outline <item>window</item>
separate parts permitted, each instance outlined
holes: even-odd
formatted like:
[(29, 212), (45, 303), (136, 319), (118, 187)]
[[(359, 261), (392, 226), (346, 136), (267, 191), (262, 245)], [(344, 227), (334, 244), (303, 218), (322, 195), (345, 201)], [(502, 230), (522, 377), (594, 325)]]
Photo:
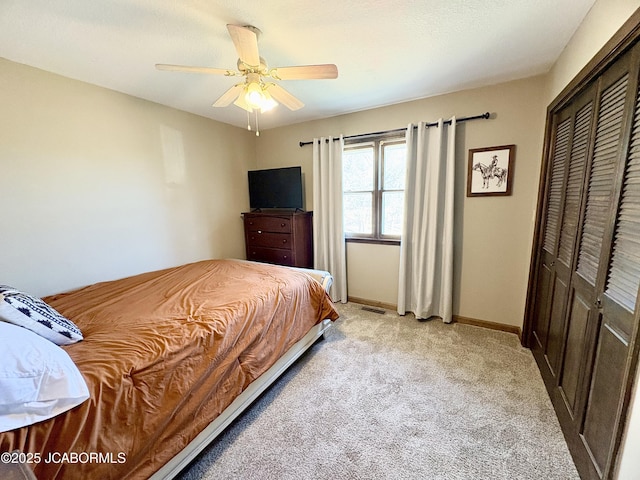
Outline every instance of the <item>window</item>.
[(343, 209), (345, 236), (350, 239), (361, 239), (378, 241), (399, 240), (401, 234), (403, 217), (406, 151), (405, 139), (396, 137), (349, 144), (343, 152), (343, 184), (344, 190)]

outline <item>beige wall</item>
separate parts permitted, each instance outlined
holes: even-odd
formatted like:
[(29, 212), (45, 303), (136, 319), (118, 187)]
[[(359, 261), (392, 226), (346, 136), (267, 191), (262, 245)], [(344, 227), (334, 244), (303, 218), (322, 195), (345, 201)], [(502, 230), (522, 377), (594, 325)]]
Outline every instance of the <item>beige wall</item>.
[[(257, 155), (258, 167), (265, 168), (290, 165), (301, 165), (305, 174), (307, 209), (312, 209), (312, 151), (310, 146), (298, 147), (298, 141), (310, 141), (315, 137), (341, 134), (348, 135), (403, 127), (412, 122), (436, 120), (440, 117), (477, 115), (490, 110), (496, 118), (460, 124), (457, 133), (458, 144), (456, 197), (454, 314), (521, 327), (523, 320), (544, 125), (544, 77), (533, 78), (445, 95), (262, 132), (258, 140)], [(349, 243), (347, 250), (349, 295), (379, 302), (397, 304), (398, 247)], [(517, 144), (513, 195), (508, 197), (466, 198), (466, 169), (468, 149), (505, 144)]]
[(243, 256), (241, 211), (249, 207), (245, 171), (254, 167), (255, 141), (246, 131), (101, 88), (0, 59), (0, 186), (3, 222), (0, 231), (0, 281), (40, 296), (100, 281), (212, 257)]
[(553, 67), (549, 74), (546, 103), (548, 105), (596, 54), (634, 12), (640, 5), (640, 0), (597, 0)]

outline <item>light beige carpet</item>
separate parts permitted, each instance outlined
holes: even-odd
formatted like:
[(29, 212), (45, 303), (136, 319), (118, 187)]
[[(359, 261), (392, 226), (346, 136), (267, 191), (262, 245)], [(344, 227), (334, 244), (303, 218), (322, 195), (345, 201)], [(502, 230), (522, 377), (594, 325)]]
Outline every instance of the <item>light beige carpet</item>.
[(419, 322), (412, 316), (400, 317), (392, 311), (382, 315), (361, 310), (361, 304), (337, 304), (341, 317), (323, 341), (317, 344), (306, 354), (181, 475), (184, 480), (207, 479), (495, 479), (570, 480), (578, 477), (541, 378), (530, 351), (521, 347), (516, 335), (459, 324), (445, 325), (439, 320)]

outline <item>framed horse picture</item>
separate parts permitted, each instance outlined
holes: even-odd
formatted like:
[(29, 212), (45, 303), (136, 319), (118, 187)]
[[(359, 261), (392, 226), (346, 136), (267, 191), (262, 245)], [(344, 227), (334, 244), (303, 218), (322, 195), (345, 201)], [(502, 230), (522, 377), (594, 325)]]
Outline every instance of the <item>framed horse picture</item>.
[(488, 147), (469, 150), (467, 188), (467, 197), (480, 196), (504, 196), (511, 195), (515, 153), (515, 145), (504, 145), (502, 146)]

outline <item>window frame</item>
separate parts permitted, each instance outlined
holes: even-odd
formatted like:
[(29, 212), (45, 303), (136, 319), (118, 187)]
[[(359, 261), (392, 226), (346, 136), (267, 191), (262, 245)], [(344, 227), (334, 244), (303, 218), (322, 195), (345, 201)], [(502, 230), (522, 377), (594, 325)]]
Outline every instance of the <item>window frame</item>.
[(395, 189), (384, 189), (384, 173), (386, 166), (384, 154), (384, 146), (391, 145), (401, 144), (406, 146), (406, 139), (404, 135), (397, 134), (393, 134), (349, 140), (345, 141), (344, 152), (361, 148), (373, 147), (374, 164), (373, 167), (373, 190), (355, 191), (343, 191), (343, 195), (346, 193), (359, 193), (372, 192), (372, 234), (366, 234), (345, 232), (345, 238), (347, 242), (360, 243), (389, 244), (400, 245), (401, 235), (396, 235), (382, 234), (383, 209), (382, 211), (383, 197), (384, 192), (405, 192), (406, 189), (401, 190)]

